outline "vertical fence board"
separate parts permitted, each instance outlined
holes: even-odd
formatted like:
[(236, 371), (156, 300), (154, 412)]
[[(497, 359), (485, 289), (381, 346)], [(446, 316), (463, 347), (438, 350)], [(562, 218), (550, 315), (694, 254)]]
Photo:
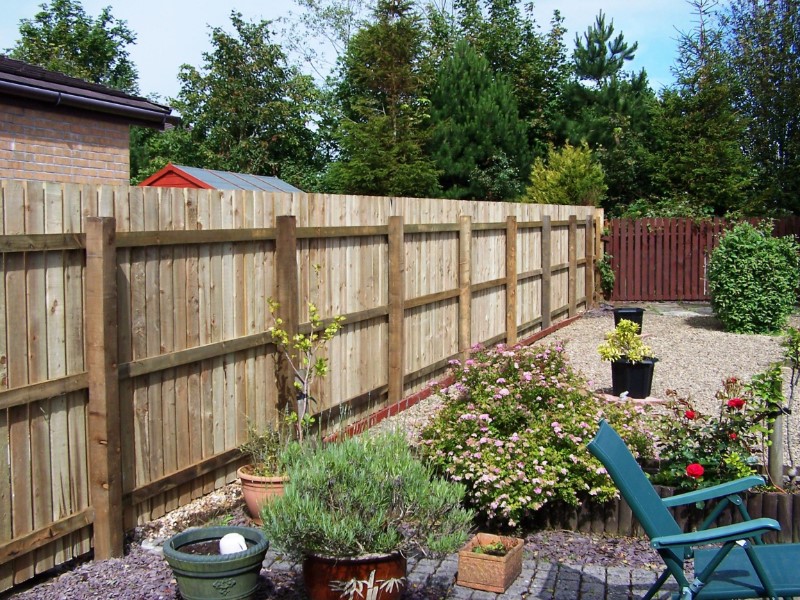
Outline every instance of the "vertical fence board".
[[(28, 533), (33, 529), (30, 432), (29, 427), (30, 405), (11, 407), (8, 411), (9, 426), (12, 503), (12, 532), (15, 537)], [(8, 388), (28, 384), (28, 340), (26, 308), (26, 279), (25, 256), (22, 252), (6, 256), (7, 326), (9, 348), (15, 351), (8, 354)], [(4, 204), (5, 214), (5, 234), (19, 234), (25, 232), (24, 216), (25, 212), (25, 190), (22, 185), (8, 185)], [(14, 582), (19, 583), (33, 576), (33, 556), (27, 555), (14, 560)]]
[(505, 260), (506, 274), (506, 341), (508, 345), (514, 345), (517, 341), (517, 254), (518, 233), (516, 216), (508, 216), (506, 224), (506, 255)]
[(95, 511), (94, 528), (95, 557), (100, 560), (123, 555), (122, 487), (121, 482), (119, 401), (118, 384), (117, 324), (115, 223), (113, 218), (88, 218), (87, 223), (87, 260), (86, 307), (87, 335), (87, 364), (89, 376), (89, 432), (90, 498)]
[[(12, 540), (12, 489), (10, 444), (8, 410), (0, 410), (0, 544)], [(0, 282), (0, 390), (9, 387), (8, 378), (9, 341), (8, 336), (6, 289), (6, 279), (5, 275)], [(14, 577), (11, 563), (0, 564), (0, 591), (10, 588), (13, 584)], [(5, 206), (13, 185), (9, 185), (9, 190), (3, 184), (0, 188), (0, 232), (5, 233)], [(11, 255), (2, 254), (3, 273), (7, 273), (7, 262)]]
[[(462, 362), (467, 359), (472, 342), (471, 311), (472, 296), (471, 289), (472, 276), (471, 272), (472, 264), (472, 255), (471, 251), (472, 243), (471, 217), (463, 216), (459, 218), (459, 324), (458, 328), (459, 336), (458, 347)], [(416, 268), (422, 268), (417, 263)]]
[(568, 234), (568, 288), (567, 292), (568, 304), (568, 313), (571, 318), (577, 314), (577, 219), (575, 215), (570, 215), (569, 219)]
[(541, 282), (541, 307), (542, 329), (550, 328), (552, 321), (552, 293), (551, 289), (552, 277), (552, 238), (551, 221), (549, 216), (543, 217), (543, 225), (541, 237), (541, 267), (542, 271)]
[(388, 384), (389, 404), (397, 404), (401, 399), (403, 394), (405, 369), (404, 364), (405, 347), (404, 343), (405, 335), (404, 331), (405, 271), (404, 258), (405, 254), (404, 245), (404, 225), (402, 216), (389, 217), (389, 233), (388, 240), (389, 252), (388, 283), (389, 305)]

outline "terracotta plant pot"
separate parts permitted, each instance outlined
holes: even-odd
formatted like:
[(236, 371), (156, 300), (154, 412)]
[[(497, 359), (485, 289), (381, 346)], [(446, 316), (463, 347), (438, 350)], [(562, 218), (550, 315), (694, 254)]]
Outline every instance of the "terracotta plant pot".
[(315, 555), (308, 556), (303, 563), (303, 574), (307, 594), (311, 600), (348, 600), (352, 599), (389, 600), (399, 600), (406, 586), (406, 559), (398, 553), (384, 555), (375, 555), (367, 557), (347, 558), (324, 557)]
[(287, 478), (282, 476), (267, 477), (255, 475), (251, 473), (252, 468), (249, 464), (238, 469), (237, 474), (240, 480), (242, 488), (242, 494), (247, 507), (248, 512), (255, 523), (261, 525), (262, 521), (260, 515), (261, 508), (272, 499), (284, 495), (284, 488)]
[[(484, 533), (478, 533), (459, 551), (457, 584), (462, 586), (495, 593), (503, 593), (520, 574), (522, 567), (522, 553), (524, 540), (520, 538), (507, 537)], [(504, 556), (498, 556), (482, 553), (473, 552), (473, 547), (502, 542), (508, 550)]]

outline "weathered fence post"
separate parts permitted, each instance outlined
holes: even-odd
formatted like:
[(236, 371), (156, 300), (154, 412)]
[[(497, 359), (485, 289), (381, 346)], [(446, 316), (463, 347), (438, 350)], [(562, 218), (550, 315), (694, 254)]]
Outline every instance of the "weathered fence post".
[(584, 251), (585, 261), (585, 311), (590, 309), (594, 306), (595, 282), (595, 263), (594, 250), (595, 244), (593, 230), (593, 226), (594, 220), (592, 216), (587, 216), (585, 220), (585, 247)]
[(518, 229), (517, 224), (517, 220), (515, 216), (508, 216), (506, 224), (506, 342), (509, 346), (514, 345), (517, 341), (517, 235)]
[(459, 221), (459, 297), (459, 312), (458, 347), (462, 362), (468, 358), (471, 345), (471, 269), (472, 221), (471, 216), (460, 216)]
[(86, 236), (86, 300), (85, 317), (86, 339), (86, 359), (89, 387), (88, 419), (90, 500), (95, 512), (94, 527), (94, 540), (95, 558), (100, 559), (123, 556), (123, 523), (120, 414), (117, 344), (116, 225), (114, 217), (87, 217), (85, 224)]
[(783, 480), (784, 466), (783, 462), (784, 456), (784, 422), (783, 413), (782, 411), (777, 414), (772, 425), (772, 430), (769, 436), (770, 442), (768, 457), (768, 466), (769, 476), (774, 486), (783, 487)]
[(551, 279), (552, 275), (551, 246), (551, 221), (550, 216), (544, 216), (543, 221), (541, 239), (541, 267), (542, 271), (541, 286), (541, 307), (542, 329), (546, 329), (550, 327), (552, 323), (551, 306)]
[(569, 317), (573, 317), (577, 315), (577, 218), (574, 214), (569, 216), (568, 223), (568, 313)]
[[(278, 216), (276, 220), (276, 248), (275, 253), (276, 293), (278, 305), (277, 316), (282, 320), (281, 327), (288, 335), (290, 341), (298, 331), (299, 320), (296, 218), (292, 216)], [(297, 390), (294, 385), (295, 375), (287, 357), (281, 353), (277, 358), (278, 413), (285, 413), (287, 408), (295, 414), (299, 414), (297, 402)]]
[(388, 400), (390, 406), (398, 402), (403, 398), (404, 384), (404, 356), (405, 352), (404, 341), (404, 323), (405, 277), (404, 222), (402, 216), (393, 216), (389, 218), (388, 241), (388, 258), (389, 262), (388, 281), (389, 320), (388, 341)]

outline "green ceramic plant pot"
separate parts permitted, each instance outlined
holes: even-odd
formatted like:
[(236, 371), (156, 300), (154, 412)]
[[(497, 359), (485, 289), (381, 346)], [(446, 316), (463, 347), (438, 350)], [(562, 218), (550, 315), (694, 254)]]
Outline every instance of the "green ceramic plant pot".
[[(259, 585), (259, 575), (269, 543), (261, 529), (232, 526), (220, 526), (191, 529), (175, 535), (164, 544), (164, 555), (176, 578), (181, 595), (186, 600), (246, 600), (253, 597)], [(196, 544), (217, 541), (229, 533), (239, 533), (245, 538), (248, 548), (243, 551), (225, 555), (215, 554), (199, 554), (189, 553), (186, 549)]]

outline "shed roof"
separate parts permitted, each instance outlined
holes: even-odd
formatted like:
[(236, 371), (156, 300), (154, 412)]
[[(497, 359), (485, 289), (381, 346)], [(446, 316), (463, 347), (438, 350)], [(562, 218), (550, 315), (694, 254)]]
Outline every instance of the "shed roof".
[(166, 124), (177, 124), (181, 120), (173, 114), (170, 107), (154, 103), (149, 100), (96, 84), (0, 55), (0, 95), (42, 104), (52, 107), (64, 107), (85, 111), (110, 115), (127, 120), (132, 124), (143, 125), (163, 129)]
[(206, 189), (266, 191), (271, 192), (303, 192), (299, 189), (276, 177), (247, 174), (170, 164), (140, 183), (139, 186), (172, 187), (184, 187)]

